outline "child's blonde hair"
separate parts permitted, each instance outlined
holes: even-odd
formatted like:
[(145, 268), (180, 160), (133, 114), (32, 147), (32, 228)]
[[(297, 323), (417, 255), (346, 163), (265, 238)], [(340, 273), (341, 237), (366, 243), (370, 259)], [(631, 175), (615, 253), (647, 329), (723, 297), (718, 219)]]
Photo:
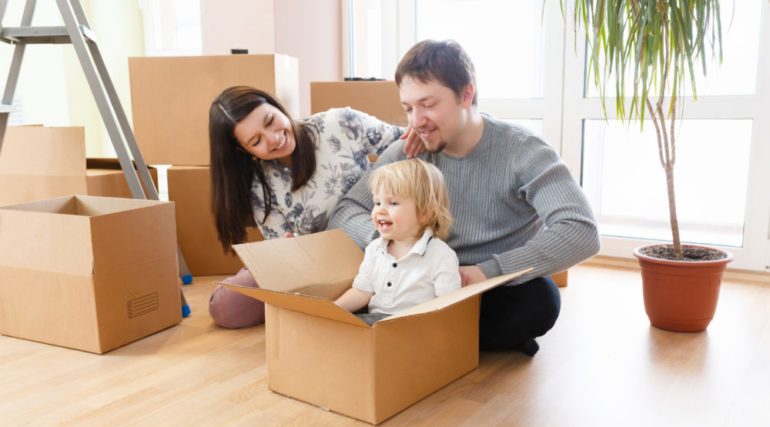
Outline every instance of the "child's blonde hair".
[(378, 168), (372, 172), (369, 183), (372, 194), (379, 189), (391, 192), (395, 195), (409, 198), (415, 201), (417, 215), (422, 227), (421, 233), (427, 227), (431, 227), (435, 236), (443, 240), (447, 239), (452, 221), (452, 217), (449, 207), (449, 199), (447, 187), (442, 173), (433, 165), (418, 159), (411, 159), (388, 164)]

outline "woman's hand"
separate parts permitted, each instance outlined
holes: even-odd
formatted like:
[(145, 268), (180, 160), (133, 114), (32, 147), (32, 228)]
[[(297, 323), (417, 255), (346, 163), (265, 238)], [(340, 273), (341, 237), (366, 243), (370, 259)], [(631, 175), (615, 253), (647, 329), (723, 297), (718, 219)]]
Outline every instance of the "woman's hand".
[(416, 157), (425, 151), (424, 147), (418, 133), (414, 131), (410, 126), (399, 139), (402, 140), (406, 140), (403, 150), (407, 157), (411, 159)]

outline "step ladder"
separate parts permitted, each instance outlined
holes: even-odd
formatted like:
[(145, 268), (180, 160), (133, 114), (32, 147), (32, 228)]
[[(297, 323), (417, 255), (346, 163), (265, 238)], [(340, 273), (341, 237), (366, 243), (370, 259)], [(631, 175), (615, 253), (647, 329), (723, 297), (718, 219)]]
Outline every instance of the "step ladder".
[[(157, 190), (136, 142), (135, 138), (105, 65), (94, 35), (90, 28), (79, 0), (56, 0), (57, 5), (63, 19), (64, 26), (31, 27), (31, 23), (37, 0), (26, 0), (20, 27), (3, 27), (2, 22), (8, 1), (0, 0), (0, 41), (14, 45), (14, 50), (3, 96), (0, 102), (0, 152), (12, 107), (13, 99), (26, 46), (30, 44), (72, 44), (75, 50), (118, 158), (132, 195), (136, 199), (159, 200)], [(180, 274), (183, 284), (191, 284), (192, 277), (180, 251), (177, 247)], [(191, 311), (180, 288), (182, 300), (182, 317), (188, 317)]]

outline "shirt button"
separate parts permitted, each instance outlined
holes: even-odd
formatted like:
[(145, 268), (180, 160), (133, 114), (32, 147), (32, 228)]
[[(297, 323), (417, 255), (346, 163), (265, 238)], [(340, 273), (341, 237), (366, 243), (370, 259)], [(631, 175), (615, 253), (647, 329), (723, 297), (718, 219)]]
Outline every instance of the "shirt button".
[(391, 282), (387, 282), (387, 286), (390, 287), (392, 286), (392, 283)]
[(392, 266), (394, 268), (398, 267), (397, 266), (397, 263), (393, 263)]

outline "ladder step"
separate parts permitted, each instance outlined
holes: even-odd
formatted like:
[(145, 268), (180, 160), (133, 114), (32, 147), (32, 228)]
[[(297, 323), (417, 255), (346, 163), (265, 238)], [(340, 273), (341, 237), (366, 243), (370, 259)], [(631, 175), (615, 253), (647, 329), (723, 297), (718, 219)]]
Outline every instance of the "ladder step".
[(13, 112), (14, 109), (12, 105), (4, 104), (0, 104), (0, 114), (9, 113)]
[[(62, 26), (54, 26), (46, 27), (42, 26), (40, 27), (3, 27), (0, 30), (0, 41), (11, 44), (67, 44), (71, 43), (66, 27)], [(81, 26), (81, 31), (87, 41), (95, 41), (92, 32), (86, 26)]]

